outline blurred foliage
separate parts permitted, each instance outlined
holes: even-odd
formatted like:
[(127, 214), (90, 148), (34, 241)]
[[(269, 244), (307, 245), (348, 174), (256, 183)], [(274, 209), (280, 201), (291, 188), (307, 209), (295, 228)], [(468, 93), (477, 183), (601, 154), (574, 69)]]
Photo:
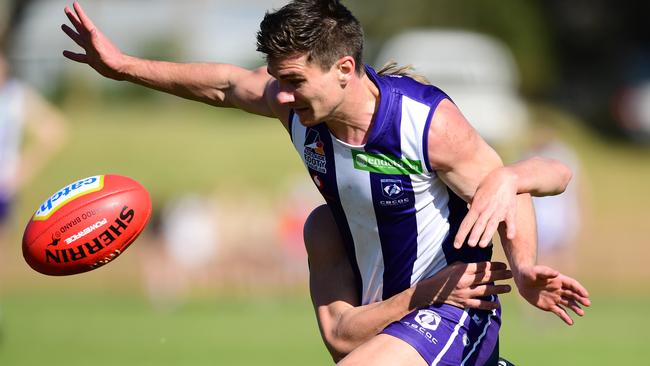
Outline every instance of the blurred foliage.
[(540, 94), (550, 86), (557, 74), (553, 54), (552, 42), (549, 36), (549, 30), (538, 2), (533, 0), (430, 0), (426, 1), (414, 0), (391, 1), (387, 0), (349, 0), (349, 6), (364, 26), (369, 45), (366, 56), (370, 61), (378, 50), (376, 46), (403, 30), (411, 28), (441, 28), (464, 29), (490, 34), (505, 42), (511, 49), (520, 69), (523, 92), (530, 95)]

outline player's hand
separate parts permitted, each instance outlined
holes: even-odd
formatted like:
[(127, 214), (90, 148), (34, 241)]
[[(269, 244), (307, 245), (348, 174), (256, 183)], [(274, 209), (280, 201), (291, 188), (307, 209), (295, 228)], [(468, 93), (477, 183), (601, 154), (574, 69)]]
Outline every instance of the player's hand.
[(84, 53), (77, 53), (66, 50), (63, 53), (64, 56), (74, 61), (87, 64), (104, 76), (110, 78), (118, 80), (122, 79), (121, 72), (125, 64), (126, 56), (95, 26), (91, 20), (85, 13), (80, 5), (76, 1), (73, 5), (74, 11), (67, 6), (63, 10), (75, 29), (74, 30), (65, 24), (61, 25), (62, 30), (86, 52)]
[(480, 183), (472, 200), (469, 211), (461, 223), (454, 241), (454, 248), (460, 248), (468, 236), (467, 244), (471, 247), (478, 245), (482, 247), (488, 246), (500, 223), (505, 221), (508, 239), (514, 239), (516, 231), (515, 223), (516, 215), (517, 177), (506, 166), (494, 170)]
[(591, 304), (587, 290), (576, 280), (564, 275), (557, 271), (546, 266), (536, 265), (536, 266), (520, 269), (515, 278), (519, 292), (529, 303), (543, 310), (552, 312), (569, 325), (573, 325), (573, 320), (569, 315), (567, 308), (582, 317), (585, 313), (581, 306), (590, 306)]
[(473, 308), (487, 310), (492, 310), (499, 307), (498, 302), (479, 299), (482, 297), (507, 293), (511, 291), (511, 286), (493, 284), (492, 282), (512, 278), (512, 274), (505, 263), (496, 262), (463, 263), (457, 262), (447, 266), (430, 278), (422, 281), (416, 285), (413, 299), (415, 307), (421, 307), (436, 303), (444, 303), (462, 308)]

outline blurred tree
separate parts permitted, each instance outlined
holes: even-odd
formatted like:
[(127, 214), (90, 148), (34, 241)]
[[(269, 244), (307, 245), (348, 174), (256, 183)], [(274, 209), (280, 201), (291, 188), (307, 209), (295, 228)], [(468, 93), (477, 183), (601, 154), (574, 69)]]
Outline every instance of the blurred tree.
[(365, 29), (370, 46), (367, 53), (368, 59), (372, 60), (377, 50), (371, 46), (380, 43), (403, 30), (410, 28), (460, 28), (490, 34), (502, 40), (511, 48), (520, 69), (522, 91), (529, 95), (540, 95), (555, 81), (556, 69), (552, 52), (550, 33), (546, 25), (538, 0), (504, 0), (500, 1), (486, 0), (402, 0), (398, 2), (385, 0), (350, 0), (350, 7), (359, 17)]
[(8, 0), (3, 4), (4, 18), (0, 24), (4, 25), (0, 29), (0, 50), (7, 51), (10, 44), (12, 35), (15, 30), (18, 29), (24, 18), (26, 9), (35, 1), (33, 0)]

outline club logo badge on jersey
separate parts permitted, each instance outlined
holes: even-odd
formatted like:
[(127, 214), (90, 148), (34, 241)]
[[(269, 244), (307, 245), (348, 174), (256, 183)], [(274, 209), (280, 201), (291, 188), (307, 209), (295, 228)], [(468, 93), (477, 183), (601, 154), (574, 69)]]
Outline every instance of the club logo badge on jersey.
[(419, 310), (417, 315), (414, 317), (417, 323), (424, 328), (435, 331), (438, 327), (441, 321), (441, 317), (435, 312), (431, 310), (426, 309), (422, 310)]
[(404, 191), (402, 185), (402, 181), (395, 179), (381, 179), (382, 192), (384, 196), (390, 199), (396, 199), (402, 196)]
[(412, 200), (407, 196), (405, 195), (405, 191), (402, 180), (397, 179), (381, 179), (380, 181), (382, 193), (383, 198), (379, 200), (379, 205), (386, 207), (395, 207), (410, 204)]
[(305, 163), (309, 169), (325, 174), (327, 173), (325, 152), (323, 143), (318, 132), (313, 129), (309, 129), (306, 136), (304, 147), (304, 152), (303, 154)]

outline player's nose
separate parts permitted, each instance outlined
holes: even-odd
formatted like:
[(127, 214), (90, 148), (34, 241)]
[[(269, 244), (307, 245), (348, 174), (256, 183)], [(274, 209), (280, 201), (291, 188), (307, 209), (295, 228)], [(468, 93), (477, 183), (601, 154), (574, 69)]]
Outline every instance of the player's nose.
[(287, 104), (294, 103), (295, 101), (295, 97), (293, 92), (288, 90), (283, 90), (281, 89), (276, 96), (278, 103), (283, 104)]
[(278, 83), (279, 90), (276, 96), (278, 103), (283, 104), (288, 104), (296, 102), (295, 93), (295, 87), (289, 83), (285, 81), (280, 80)]

